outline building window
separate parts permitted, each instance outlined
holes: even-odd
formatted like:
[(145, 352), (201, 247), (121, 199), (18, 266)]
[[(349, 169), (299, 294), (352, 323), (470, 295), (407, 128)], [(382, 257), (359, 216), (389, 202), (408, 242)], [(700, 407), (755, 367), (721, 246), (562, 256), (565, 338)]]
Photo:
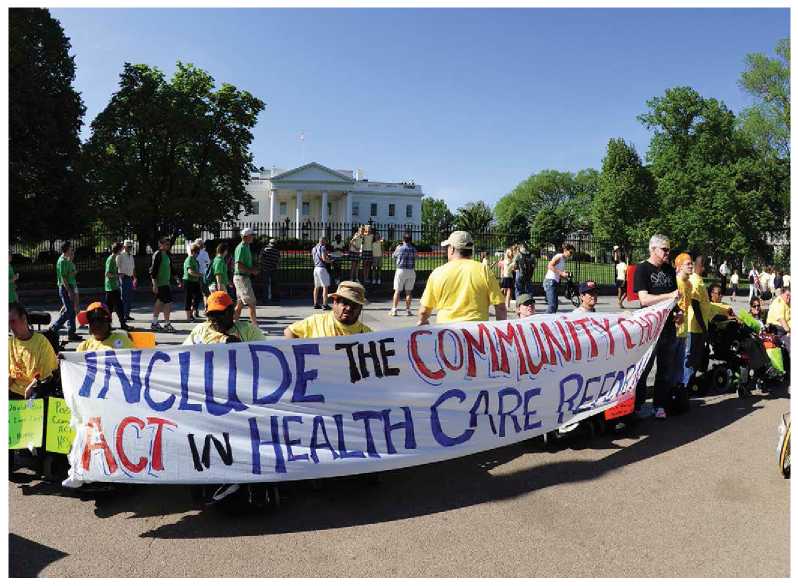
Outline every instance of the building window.
[(352, 216), (354, 217), (358, 217), (359, 215), (359, 202), (352, 202)]
[(371, 203), (370, 208), (370, 216), (375, 217), (378, 215), (377, 207), (377, 203)]
[(388, 213), (389, 217), (394, 217), (395, 215), (395, 204), (389, 204), (388, 209)]
[(310, 202), (302, 202), (302, 216), (309, 216), (310, 214)]
[(282, 217), (287, 215), (287, 202), (279, 202), (279, 213)]
[(259, 210), (259, 201), (253, 201), (252, 204), (252, 215), (257, 215), (260, 213)]
[(409, 204), (407, 205), (406, 206), (406, 218), (412, 218), (413, 216), (413, 206)]

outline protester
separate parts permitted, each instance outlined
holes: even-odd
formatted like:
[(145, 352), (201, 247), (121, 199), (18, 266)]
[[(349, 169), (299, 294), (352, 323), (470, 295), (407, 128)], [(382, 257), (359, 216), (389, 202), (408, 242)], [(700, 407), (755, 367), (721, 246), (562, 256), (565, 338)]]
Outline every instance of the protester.
[(259, 255), (259, 263), (261, 280), (262, 298), (263, 303), (269, 303), (276, 304), (280, 302), (279, 286), (277, 276), (280, 260), (280, 251), (276, 248), (277, 240), (271, 237), (266, 245), (261, 251)]
[[(328, 289), (330, 285), (330, 275), (327, 267), (331, 260), (326, 247), (326, 238), (321, 235), (317, 245), (311, 250), (314, 265), (313, 280), (314, 280), (312, 296), (314, 309), (330, 310), (331, 308), (327, 303), (328, 293)], [(319, 289), (321, 289), (323, 305), (319, 302)]]
[(749, 286), (749, 304), (754, 297), (759, 297), (759, 293), (761, 288), (761, 281), (757, 270), (755, 265), (752, 265), (751, 269), (748, 274)]
[(73, 259), (74, 250), (70, 241), (62, 244), (62, 253), (56, 263), (57, 285), (62, 306), (59, 318), (48, 329), (57, 333), (66, 322), (68, 324), (68, 341), (82, 341), (83, 337), (76, 333), (76, 313), (79, 308), (77, 294), (76, 269)]
[(574, 246), (570, 244), (564, 244), (562, 248), (562, 252), (554, 255), (547, 265), (547, 271), (544, 277), (543, 287), (547, 303), (547, 312), (553, 314), (557, 312), (559, 300), (558, 291), (558, 287), (560, 279), (570, 277), (570, 273), (565, 270), (566, 260), (571, 257), (575, 250)]
[(358, 267), (361, 256), (361, 249), (363, 245), (363, 226), (359, 226), (356, 232), (350, 240), (349, 249), (349, 254), (351, 259), (350, 274), (350, 281), (358, 281), (358, 273), (359, 267)]
[(333, 275), (333, 281), (336, 286), (341, 281), (341, 261), (343, 257), (346, 246), (341, 237), (340, 233), (335, 235), (333, 241), (329, 244), (330, 255), (332, 259)]
[(617, 293), (618, 305), (622, 310), (624, 307), (623, 302), (627, 295), (627, 277), (626, 277), (628, 266), (624, 259), (619, 259), (616, 265), (615, 264)]
[(375, 230), (372, 248), (373, 261), (372, 270), (372, 275), (371, 284), (381, 284), (383, 250), (384, 240)]
[(732, 274), (730, 278), (731, 292), (731, 299), (734, 303), (736, 300), (737, 292), (739, 284), (739, 275), (737, 269), (735, 269)]
[[(169, 333), (177, 332), (172, 325), (170, 320), (172, 297), (170, 286), (172, 278), (171, 265), (171, 259), (168, 253), (171, 248), (171, 239), (164, 237), (159, 240), (158, 250), (153, 254), (149, 272), (152, 284), (152, 291), (155, 298), (152, 320), (150, 329), (154, 331), (163, 331)], [(165, 323), (163, 327), (159, 324), (159, 315), (163, 312)]]
[(721, 280), (721, 289), (722, 295), (726, 295), (727, 287), (727, 281), (730, 274), (730, 270), (727, 264), (727, 260), (724, 260), (718, 269)]
[(469, 233), (464, 231), (455, 231), (440, 245), (447, 247), (447, 263), (434, 269), (428, 278), (425, 289), (420, 301), (418, 326), (427, 324), (433, 310), (437, 309), (437, 324), (464, 321), (484, 321), (489, 319), (489, 305), (494, 306), (496, 320), (506, 320), (507, 312), (505, 302), (494, 276), (480, 263), (471, 258), (473, 251), (473, 239)]
[(519, 248), (519, 254), (515, 256), (512, 262), (512, 268), (516, 271), (515, 282), (515, 290), (516, 298), (522, 293), (533, 294), (533, 288), (532, 281), (537, 261), (524, 244), (521, 244)]
[(58, 366), (58, 361), (53, 347), (48, 339), (42, 334), (31, 330), (28, 323), (28, 315), (24, 306), (17, 301), (9, 303), (9, 328), (12, 334), (8, 339), (9, 387), (9, 398), (29, 398), (36, 381), (46, 379)]
[(759, 275), (760, 291), (760, 295), (766, 294), (770, 294), (771, 280), (771, 275), (769, 271), (769, 267), (765, 266)]
[(366, 223), (363, 227), (361, 250), (361, 253), (363, 273), (363, 284), (370, 283), (371, 281), (371, 271), (373, 260), (373, 252), (374, 234), (371, 230), (371, 225)]
[(117, 266), (120, 279), (120, 289), (123, 311), (126, 321), (132, 320), (131, 314), (133, 289), (137, 286), (137, 279), (135, 271), (135, 258), (132, 252), (134, 242), (128, 239), (123, 242), (123, 249), (117, 256)]
[(505, 307), (510, 308), (514, 290), (513, 267), (513, 261), (514, 259), (512, 246), (505, 250), (503, 258), (499, 261), (501, 281), (500, 282), (500, 289), (505, 301)]
[(202, 296), (202, 292), (200, 283), (202, 275), (199, 264), (198, 257), (201, 247), (196, 241), (191, 246), (189, 254), (184, 261), (182, 278), (185, 290), (185, 304), (186, 318), (188, 322), (193, 322), (198, 314), (198, 309)]
[(363, 285), (352, 281), (342, 281), (335, 292), (329, 295), (333, 300), (332, 311), (313, 315), (300, 321), (294, 323), (285, 328), (284, 333), (285, 338), (313, 338), (337, 336), (344, 336), (371, 332), (371, 329), (360, 321), (360, 316), (364, 305), (368, 303)]
[(389, 315), (396, 316), (400, 295), (404, 291), (405, 295), (406, 309), (408, 317), (412, 315), (411, 307), (412, 299), (412, 294), (416, 279), (415, 266), (417, 251), (412, 242), (412, 236), (409, 232), (404, 234), (403, 239), (403, 243), (395, 249), (392, 255), (396, 263), (396, 267), (393, 286), (394, 290), (392, 308)]
[(236, 291), (237, 299), (235, 309), (235, 319), (238, 320), (245, 305), (249, 308), (250, 321), (256, 327), (258, 326), (256, 312), (257, 302), (252, 282), (252, 278), (258, 275), (258, 269), (254, 265), (250, 246), (254, 238), (254, 231), (250, 228), (246, 228), (241, 231), (241, 241), (237, 246), (234, 253), (235, 267), (233, 281)]
[(516, 298), (516, 311), (519, 318), (523, 318), (535, 315), (535, 299), (531, 294), (523, 293)]
[[(210, 292), (209, 287), (209, 283), (206, 282), (205, 277), (208, 273), (211, 261), (208, 251), (206, 249), (204, 240), (201, 238), (197, 238), (193, 243), (200, 247), (197, 259), (201, 276), (199, 281), (203, 303), (203, 307), (207, 307), (207, 298)], [(199, 317), (199, 312), (197, 308), (194, 317)]]
[[(656, 233), (650, 240), (649, 245), (650, 257), (637, 265), (634, 277), (634, 291), (638, 294), (641, 306), (646, 307), (668, 300), (679, 298), (675, 270), (668, 262), (670, 251), (670, 243), (668, 238)], [(671, 379), (674, 368), (676, 327), (673, 312), (667, 318), (653, 352), (637, 383), (635, 403), (637, 417), (644, 417), (648, 415), (644, 408), (647, 395), (646, 381), (655, 361), (657, 367), (655, 379), (653, 404), (655, 418), (666, 419), (666, 407), (670, 399)]]
[(766, 324), (766, 311), (763, 310), (762, 303), (763, 303), (759, 298), (754, 298), (749, 301), (749, 313), (759, 324), (763, 328)]
[(783, 272), (779, 270), (774, 272), (772, 290), (773, 288), (773, 293), (774, 297), (775, 297), (780, 295), (780, 291), (783, 286)]
[(115, 350), (133, 348), (133, 343), (126, 331), (113, 331), (111, 311), (107, 305), (98, 301), (89, 304), (86, 310), (81, 312), (78, 317), (80, 323), (88, 323), (90, 336), (78, 345), (76, 352), (85, 352), (111, 349)]
[(227, 243), (222, 242), (217, 245), (216, 251), (216, 255), (211, 266), (212, 279), (209, 288), (210, 292), (219, 291), (228, 293), (229, 277), (229, 271), (226, 259), (229, 248)]
[(581, 283), (578, 288), (580, 301), (580, 305), (574, 309), (574, 312), (595, 312), (595, 306), (597, 302), (598, 294), (598, 289), (596, 283), (589, 279), (588, 281)]
[(118, 318), (120, 323), (120, 328), (127, 331), (129, 328), (126, 323), (124, 307), (123, 306), (120, 288), (120, 282), (117, 259), (117, 255), (122, 251), (123, 246), (121, 242), (115, 242), (112, 247), (111, 252), (107, 258), (105, 264), (105, 277), (104, 282), (105, 298), (105, 302), (111, 313), (116, 312)]
[(19, 274), (15, 272), (15, 271), (12, 265), (13, 255), (9, 252), (8, 259), (9, 257), (9, 303), (18, 302), (18, 296), (16, 290), (16, 282), (19, 278)]
[(708, 289), (709, 300), (713, 303), (722, 303), (722, 297), (723, 297), (721, 284), (716, 283), (711, 283)]
[(679, 318), (676, 329), (675, 350), (675, 358), (671, 386), (688, 384), (684, 381), (687, 342), (689, 333), (687, 316), (692, 302), (692, 286), (690, 278), (694, 271), (693, 259), (688, 253), (681, 253), (676, 257), (674, 264), (677, 286), (680, 295), (677, 301), (677, 308), (675, 313)]
[(220, 290), (212, 292), (209, 296), (205, 314), (206, 321), (194, 327), (192, 331), (183, 342), (183, 345), (202, 344), (211, 344), (241, 342), (262, 341), (265, 337), (260, 329), (249, 322), (234, 320), (234, 303), (232, 299), (226, 292)]
[(790, 304), (791, 300), (791, 291), (789, 287), (782, 287), (780, 295), (775, 298), (768, 309), (766, 324), (773, 326), (776, 334), (780, 336), (787, 352), (790, 352), (791, 312)]

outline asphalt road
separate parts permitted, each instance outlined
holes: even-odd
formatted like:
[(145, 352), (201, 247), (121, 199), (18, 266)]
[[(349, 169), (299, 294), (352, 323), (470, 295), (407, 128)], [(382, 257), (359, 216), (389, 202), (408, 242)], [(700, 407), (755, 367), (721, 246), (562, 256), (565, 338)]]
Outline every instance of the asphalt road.
[[(663, 421), (645, 420), (634, 430), (591, 439), (576, 437), (545, 447), (539, 439), (451, 461), (384, 473), (377, 484), (364, 477), (328, 479), (315, 488), (306, 483), (288, 483), (282, 488), (283, 504), (277, 512), (235, 517), (195, 508), (184, 486), (133, 487), (120, 494), (92, 497), (67, 495), (58, 487), (35, 480), (22, 468), (9, 479), (10, 576), (15, 577), (462, 577), (789, 577), (789, 481), (782, 479), (776, 465), (777, 426), (782, 412), (789, 411), (789, 397), (783, 388), (744, 401), (731, 394), (694, 398), (689, 413)], [(309, 314), (309, 307), (298, 306), (258, 308), (259, 321), (266, 332), (278, 335), (289, 322)], [(414, 318), (388, 316), (385, 302), (368, 306), (363, 319), (377, 330), (413, 323)], [(159, 335), (159, 343), (177, 343), (182, 337)], [(175, 326), (186, 334), (191, 325), (176, 322)], [(613, 304), (601, 302), (599, 310), (613, 310)]]

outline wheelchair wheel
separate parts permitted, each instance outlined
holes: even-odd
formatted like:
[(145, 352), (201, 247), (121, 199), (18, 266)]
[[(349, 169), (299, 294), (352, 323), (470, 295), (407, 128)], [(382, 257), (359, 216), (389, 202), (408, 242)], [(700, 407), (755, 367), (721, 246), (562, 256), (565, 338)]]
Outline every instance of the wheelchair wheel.
[(733, 380), (733, 374), (731, 370), (724, 366), (718, 366), (713, 369), (712, 382), (713, 390), (722, 393), (727, 393), (732, 388)]

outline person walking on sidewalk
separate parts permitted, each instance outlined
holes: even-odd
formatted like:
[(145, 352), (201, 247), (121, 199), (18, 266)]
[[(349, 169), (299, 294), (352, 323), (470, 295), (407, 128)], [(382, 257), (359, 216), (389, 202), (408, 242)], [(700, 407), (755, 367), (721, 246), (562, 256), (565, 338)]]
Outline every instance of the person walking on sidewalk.
[(73, 261), (74, 255), (74, 250), (71, 242), (65, 242), (62, 246), (62, 253), (57, 261), (56, 266), (57, 285), (62, 306), (60, 316), (49, 329), (57, 333), (66, 322), (68, 326), (68, 341), (83, 341), (82, 337), (76, 333), (76, 313), (79, 308), (77, 295), (76, 268)]
[(123, 249), (117, 257), (117, 266), (120, 278), (120, 289), (124, 316), (126, 321), (131, 321), (132, 294), (133, 290), (137, 287), (137, 280), (135, 272), (135, 258), (132, 253), (134, 241), (128, 239), (123, 242)]
[(116, 312), (118, 318), (120, 323), (120, 329), (125, 330), (129, 329), (126, 323), (125, 314), (122, 302), (117, 257), (122, 250), (123, 246), (121, 242), (115, 242), (112, 247), (111, 252), (106, 259), (104, 280), (105, 302), (111, 313)]
[(234, 255), (235, 268), (233, 282), (236, 290), (237, 298), (234, 314), (236, 321), (240, 318), (241, 312), (246, 305), (249, 309), (250, 320), (253, 326), (258, 327), (256, 311), (257, 303), (252, 280), (260, 272), (255, 268), (250, 246), (254, 239), (254, 231), (250, 228), (245, 228), (241, 233), (241, 242), (237, 245)]
[(390, 315), (395, 316), (397, 315), (399, 300), (402, 292), (405, 292), (406, 309), (408, 317), (412, 315), (411, 307), (413, 290), (416, 278), (415, 267), (415, 263), (417, 251), (412, 242), (412, 235), (408, 232), (403, 235), (403, 243), (395, 249), (392, 255), (396, 263), (396, 268), (393, 285), (394, 291)]
[[(152, 291), (155, 298), (152, 320), (150, 329), (154, 331), (163, 331), (169, 333), (176, 333), (170, 321), (171, 305), (173, 300), (170, 287), (172, 278), (171, 265), (171, 259), (168, 253), (171, 248), (171, 240), (167, 237), (159, 239), (159, 248), (153, 255), (150, 270), (150, 275), (152, 283)], [(159, 316), (162, 311), (166, 322), (162, 328), (159, 323)]]
[(185, 305), (186, 317), (188, 322), (194, 322), (198, 313), (198, 309), (202, 294), (200, 282), (202, 275), (199, 264), (198, 257), (201, 248), (199, 244), (195, 242), (190, 249), (190, 253), (184, 261), (182, 278), (185, 290)]

